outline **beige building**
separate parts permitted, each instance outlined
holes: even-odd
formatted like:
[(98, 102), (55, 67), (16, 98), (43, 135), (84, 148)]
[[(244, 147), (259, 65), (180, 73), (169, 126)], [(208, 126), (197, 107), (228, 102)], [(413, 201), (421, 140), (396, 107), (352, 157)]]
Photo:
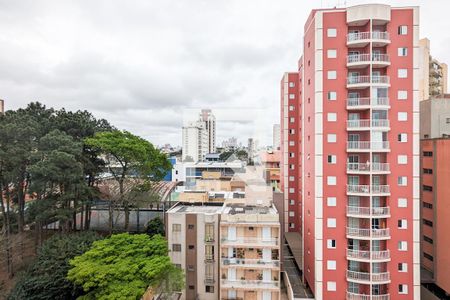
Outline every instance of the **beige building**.
[(420, 139), (435, 138), (439, 138), (446, 137), (450, 136), (450, 95), (442, 95), (441, 97), (433, 98), (420, 102)]
[(419, 65), (421, 70), (419, 80), (419, 86), (420, 100), (426, 100), (433, 97), (447, 93), (447, 81), (448, 69), (447, 64), (439, 62), (431, 56), (430, 47), (430, 41), (426, 38), (419, 40)]
[(0, 113), (4, 113), (4, 100), (1, 100), (0, 98)]

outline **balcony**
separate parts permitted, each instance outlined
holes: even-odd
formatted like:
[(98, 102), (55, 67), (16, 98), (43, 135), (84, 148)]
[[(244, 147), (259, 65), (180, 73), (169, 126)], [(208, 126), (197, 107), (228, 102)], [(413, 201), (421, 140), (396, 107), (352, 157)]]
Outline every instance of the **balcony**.
[(221, 282), (221, 288), (236, 289), (271, 289), (278, 290), (279, 288), (279, 281), (275, 281), (255, 280), (234, 280), (222, 279)]
[(215, 280), (213, 276), (204, 276), (206, 277), (204, 281), (205, 284), (207, 285), (211, 285), (215, 283)]
[(390, 43), (390, 38), (388, 32), (358, 32), (356, 33), (349, 33), (347, 36), (347, 46), (354, 48), (358, 48), (367, 46), (371, 42), (374, 47), (384, 46)]
[(347, 209), (347, 216), (352, 217), (356, 217), (356, 218), (360, 217), (365, 218), (373, 217), (384, 218), (390, 217), (390, 208), (388, 207), (366, 207), (348, 206)]
[(389, 174), (390, 172), (390, 167), (389, 163), (372, 163), (369, 162), (365, 163), (347, 163), (347, 173), (350, 174), (368, 174), (372, 173), (381, 174)]
[(366, 284), (379, 283), (377, 284), (389, 283), (390, 281), (390, 273), (388, 272), (377, 273), (371, 272), (373, 273), (365, 272), (359, 272), (347, 270), (347, 280), (354, 282)]
[(384, 130), (388, 131), (390, 129), (389, 126), (389, 120), (385, 119), (371, 119), (373, 120), (365, 119), (359, 119), (357, 120), (347, 120), (347, 130), (350, 131), (359, 131), (370, 130), (374, 128), (378, 130)]
[(224, 237), (221, 239), (222, 245), (223, 246), (234, 246), (253, 247), (251, 246), (259, 247), (263, 247), (272, 246), (277, 247), (278, 245), (278, 238), (269, 238), (247, 237), (237, 237), (233, 239), (229, 239), (228, 237)]
[(353, 185), (349, 184), (348, 186), (347, 184), (347, 195), (362, 196), (368, 196), (372, 195), (377, 196), (389, 196), (390, 194), (390, 189), (389, 185)]
[(348, 98), (347, 101), (347, 110), (364, 110), (372, 108), (385, 109), (391, 108), (390, 107), (389, 102), (389, 98), (384, 97), (374, 98), (367, 97), (364, 97), (360, 98)]
[(369, 151), (378, 152), (389, 152), (390, 150), (388, 141), (376, 141), (372, 142), (368, 141), (348, 141), (347, 144), (347, 152), (371, 152)]
[(280, 264), (279, 260), (271, 260), (255, 259), (233, 258), (226, 257), (222, 257), (222, 266), (226, 267), (227, 266), (239, 267), (244, 268), (279, 268)]
[(367, 53), (365, 54), (352, 54), (347, 56), (347, 67), (359, 68), (363, 68), (370, 64), (374, 67), (378, 68), (391, 65), (390, 64), (390, 58), (388, 54), (381, 54), (375, 53), (371, 55)]
[(350, 260), (360, 261), (364, 262), (372, 260), (373, 261), (379, 262), (388, 261), (390, 260), (390, 254), (389, 250), (381, 251), (365, 251), (359, 250), (347, 249), (347, 259)]
[(389, 294), (379, 295), (373, 295), (361, 294), (349, 292), (347, 292), (347, 296), (346, 299), (349, 300), (390, 300), (390, 296)]
[(354, 76), (355, 75), (347, 77), (347, 88), (356, 89), (361, 88), (365, 88), (369, 87), (373, 85), (388, 87), (390, 86), (390, 80), (389, 76), (383, 75), (370, 76), (368, 75), (362, 75)]
[(353, 238), (366, 240), (375, 239), (389, 239), (390, 237), (390, 232), (389, 228), (381, 229), (371, 229), (361, 228), (347, 227), (346, 234), (348, 239), (349, 238)]
[(205, 254), (205, 262), (214, 262), (215, 258), (214, 259), (214, 254)]
[(214, 236), (205, 236), (204, 241), (206, 243), (214, 243), (215, 241)]

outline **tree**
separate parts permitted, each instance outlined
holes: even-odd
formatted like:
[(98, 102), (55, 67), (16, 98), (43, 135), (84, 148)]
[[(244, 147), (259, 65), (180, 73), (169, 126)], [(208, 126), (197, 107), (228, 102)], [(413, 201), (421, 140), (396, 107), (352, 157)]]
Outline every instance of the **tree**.
[(165, 236), (165, 229), (164, 224), (161, 218), (160, 217), (156, 217), (148, 222), (146, 226), (146, 233), (150, 236), (152, 236), (158, 234), (164, 236)]
[[(119, 203), (123, 206), (125, 214), (125, 230), (128, 230), (129, 220), (129, 202), (126, 196), (126, 190), (125, 183), (127, 178), (131, 177), (154, 181), (161, 180), (171, 167), (166, 155), (161, 152), (157, 149), (149, 142), (126, 131), (113, 130), (115, 131), (103, 132), (98, 133), (92, 138), (87, 138), (85, 141), (86, 145), (98, 150), (104, 155), (108, 169), (119, 186)], [(110, 202), (110, 231), (113, 231), (113, 221), (112, 217), (113, 209), (113, 203)]]
[(180, 290), (183, 286), (183, 280), (182, 271), (172, 264), (168, 255), (167, 241), (161, 235), (156, 235), (151, 238), (145, 234), (131, 235), (127, 233), (113, 235), (109, 238), (95, 242), (90, 250), (70, 261), (71, 267), (66, 278), (82, 288), (85, 294), (77, 299), (140, 299), (148, 287), (170, 293)]
[(68, 270), (70, 269), (69, 260), (87, 251), (95, 240), (97, 240), (101, 237), (92, 232), (84, 232), (82, 233), (74, 233), (67, 235), (57, 235), (44, 242), (42, 246), (39, 250), (37, 258), (22, 275), (9, 295), (8, 299), (13, 300), (20, 299), (43, 300), (56, 300), (73, 299), (81, 294), (82, 290), (74, 287), (73, 283), (66, 278)]

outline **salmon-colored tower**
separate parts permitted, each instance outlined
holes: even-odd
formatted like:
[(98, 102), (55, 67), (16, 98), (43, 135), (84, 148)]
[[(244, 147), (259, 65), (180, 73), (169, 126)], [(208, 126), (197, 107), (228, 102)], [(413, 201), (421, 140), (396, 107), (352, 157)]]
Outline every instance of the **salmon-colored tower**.
[[(419, 55), (419, 7), (391, 7), (387, 5), (368, 4), (345, 8), (313, 10), (305, 24), (303, 53), (297, 72), (285, 74), (282, 81), (282, 185), (285, 195), (285, 219), (289, 229), (301, 231), (303, 242), (303, 261), (302, 270), (305, 282), (312, 290), (316, 299), (401, 300), (420, 298), (419, 147)], [(294, 201), (291, 208), (291, 196)]]

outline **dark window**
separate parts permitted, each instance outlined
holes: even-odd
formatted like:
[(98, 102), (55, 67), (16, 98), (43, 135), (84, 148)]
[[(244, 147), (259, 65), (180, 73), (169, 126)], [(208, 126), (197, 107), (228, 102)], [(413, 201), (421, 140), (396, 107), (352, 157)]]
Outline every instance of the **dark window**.
[(192, 224), (188, 224), (188, 229), (194, 229), (194, 225)]
[(427, 185), (423, 185), (423, 190), (426, 191), (431, 191), (429, 192), (433, 191), (433, 188), (432, 187)]
[(188, 247), (190, 250), (195, 249), (194, 245), (189, 245)]
[(192, 265), (188, 265), (187, 269), (189, 270), (187, 271), (194, 271), (194, 266)]
[(423, 169), (423, 173), (426, 174), (433, 174), (433, 170), (432, 169), (424, 168)]
[(423, 207), (426, 208), (432, 209), (433, 208), (433, 204), (425, 202), (423, 202)]
[(425, 258), (430, 259), (428, 260), (433, 261), (433, 256), (429, 254), (424, 252), (423, 254)]
[(423, 154), (424, 155), (422, 156), (431, 157), (433, 156), (433, 152), (429, 151), (424, 151)]
[(214, 293), (214, 286), (205, 286), (205, 292), (208, 293)]
[(433, 239), (430, 238), (424, 235), (423, 237), (424, 241), (429, 242), (427, 243), (433, 244)]
[(248, 229), (251, 231), (255, 230), (254, 229), (254, 227), (249, 227)]
[(332, 239), (331, 242), (331, 246), (332, 248), (336, 248), (336, 240)]
[(191, 285), (189, 285), (189, 289), (193, 290), (194, 288), (195, 290), (195, 286)]
[(176, 252), (180, 252), (181, 250), (181, 244), (172, 244), (172, 251)]
[(423, 219), (423, 224), (428, 226), (433, 227), (433, 222), (426, 219)]

